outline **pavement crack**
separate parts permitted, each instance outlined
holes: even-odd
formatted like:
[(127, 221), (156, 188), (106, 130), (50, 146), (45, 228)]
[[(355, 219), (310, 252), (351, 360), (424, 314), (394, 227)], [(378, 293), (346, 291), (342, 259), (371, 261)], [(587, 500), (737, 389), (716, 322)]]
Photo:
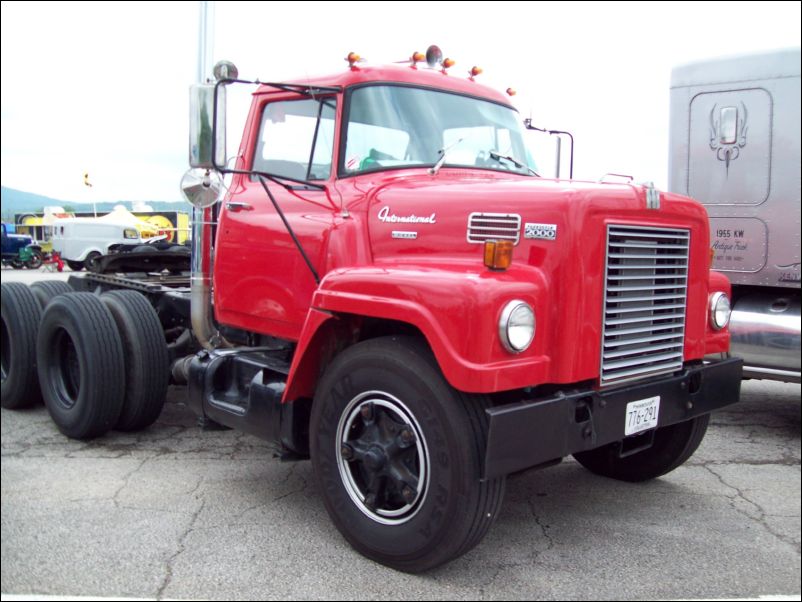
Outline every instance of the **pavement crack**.
[[(725, 487), (735, 492), (733, 496), (727, 496), (730, 500), (730, 505), (732, 509), (761, 526), (764, 530), (777, 539), (790, 547), (798, 554), (800, 553), (800, 544), (794, 541), (787, 536), (773, 529), (766, 519), (772, 517), (764, 508), (747, 496), (745, 492), (736, 486), (726, 481), (724, 477), (720, 473), (715, 471), (711, 462), (702, 466), (709, 472)], [(753, 513), (739, 507), (737, 503), (739, 499), (750, 507), (754, 509)]]
[(121, 508), (121, 504), (119, 499), (118, 499), (123, 490), (127, 487), (130, 480), (144, 465), (144, 464), (148, 462), (150, 458), (143, 458), (136, 467), (127, 473), (123, 478), (123, 482), (111, 498), (116, 508)]
[(203, 481), (203, 477), (200, 477), (195, 487), (189, 493), (189, 495), (196, 494), (196, 498), (200, 497), (200, 504), (190, 518), (186, 528), (178, 538), (176, 551), (167, 559), (165, 567), (165, 576), (156, 594), (155, 598), (159, 600), (163, 599), (164, 593), (172, 581), (174, 573), (174, 566), (176, 559), (186, 551), (186, 540), (191, 533), (196, 529), (196, 524), (200, 515), (205, 508), (206, 502), (203, 492), (198, 496), (197, 494)]

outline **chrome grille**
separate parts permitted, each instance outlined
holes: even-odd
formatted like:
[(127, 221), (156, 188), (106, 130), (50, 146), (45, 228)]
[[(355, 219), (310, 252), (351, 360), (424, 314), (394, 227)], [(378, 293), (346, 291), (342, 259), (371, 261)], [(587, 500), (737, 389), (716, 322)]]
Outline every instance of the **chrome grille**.
[(689, 230), (620, 226), (608, 226), (603, 335), (601, 358), (601, 385), (608, 385), (635, 380), (657, 374), (672, 372), (682, 367), (688, 273), (690, 234)]
[(516, 214), (484, 213), (470, 213), (468, 223), (467, 239), (469, 243), (483, 243), (488, 240), (511, 240), (517, 245), (520, 237), (521, 219), (520, 215)]

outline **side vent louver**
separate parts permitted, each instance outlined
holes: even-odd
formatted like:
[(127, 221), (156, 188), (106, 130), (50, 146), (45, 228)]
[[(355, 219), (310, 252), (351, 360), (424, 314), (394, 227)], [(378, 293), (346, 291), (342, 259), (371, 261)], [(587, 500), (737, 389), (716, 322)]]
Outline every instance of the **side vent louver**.
[(471, 213), (468, 220), (467, 242), (472, 243), (483, 243), (489, 240), (511, 240), (517, 245), (520, 239), (521, 219), (520, 215), (516, 214), (484, 213)]

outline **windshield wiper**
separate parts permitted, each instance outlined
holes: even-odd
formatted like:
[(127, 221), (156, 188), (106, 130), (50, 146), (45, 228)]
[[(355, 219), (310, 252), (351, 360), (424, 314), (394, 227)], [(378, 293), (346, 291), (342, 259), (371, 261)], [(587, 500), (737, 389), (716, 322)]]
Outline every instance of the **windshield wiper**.
[(503, 155), (498, 152), (494, 150), (489, 150), (489, 156), (497, 161), (504, 160), (508, 161), (517, 167), (521, 169), (525, 169), (535, 176), (540, 177), (538, 173), (527, 165), (511, 156)]
[(437, 152), (441, 155), (437, 162), (429, 169), (429, 175), (436, 175), (445, 162), (447, 155), (447, 153), (457, 145), (465, 140), (465, 138), (460, 138), (451, 144), (442, 148)]

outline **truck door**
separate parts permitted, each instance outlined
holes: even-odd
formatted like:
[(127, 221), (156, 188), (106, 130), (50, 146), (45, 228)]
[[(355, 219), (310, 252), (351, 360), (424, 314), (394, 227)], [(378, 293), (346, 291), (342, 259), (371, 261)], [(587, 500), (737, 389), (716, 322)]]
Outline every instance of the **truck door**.
[[(218, 320), (224, 324), (295, 340), (300, 334), (316, 285), (314, 278), (257, 176), (244, 176), (241, 187), (232, 193), (221, 209), (214, 270), (215, 312)], [(261, 109), (259, 131), (252, 148), (252, 170), (323, 183), (332, 177), (336, 100), (330, 97), (322, 99), (307, 98), (267, 102)], [(279, 205), (317, 272), (323, 274), (327, 237), (333, 223), (334, 208), (326, 192), (307, 188), (287, 181), (287, 187), (268, 180), (267, 186)]]

